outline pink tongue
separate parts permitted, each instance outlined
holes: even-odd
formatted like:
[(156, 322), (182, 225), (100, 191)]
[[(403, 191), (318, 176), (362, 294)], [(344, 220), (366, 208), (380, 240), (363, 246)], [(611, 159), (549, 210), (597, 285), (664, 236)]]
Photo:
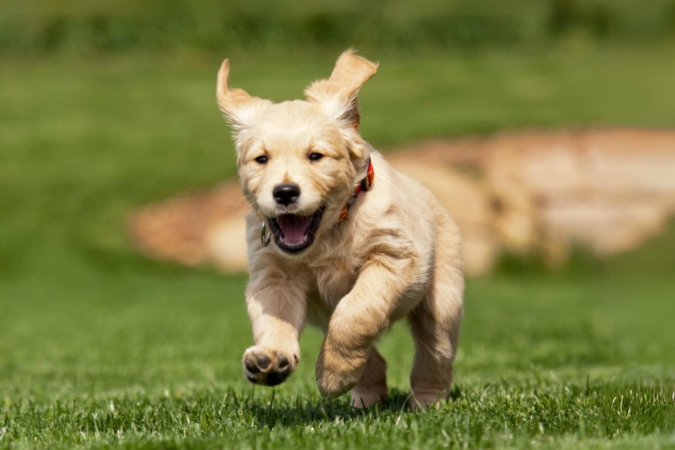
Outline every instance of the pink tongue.
[(310, 224), (310, 218), (305, 216), (289, 215), (283, 215), (278, 217), (277, 222), (284, 236), (283, 240), (289, 243), (299, 243), (304, 241), (304, 234)]

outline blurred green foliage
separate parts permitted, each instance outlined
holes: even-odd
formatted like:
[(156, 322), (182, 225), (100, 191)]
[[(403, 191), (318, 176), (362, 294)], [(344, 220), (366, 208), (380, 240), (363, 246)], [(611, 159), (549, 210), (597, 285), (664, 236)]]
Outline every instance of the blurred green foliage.
[(397, 0), (383, 0), (327, 2), (291, 1), (226, 2), (173, 0), (134, 2), (128, 0), (93, 2), (29, 0), (5, 0), (0, 17), (0, 53), (49, 52), (87, 53), (92, 52), (116, 52), (137, 49), (186, 49), (212, 51), (295, 49), (302, 52), (313, 48), (357, 46), (362, 50), (375, 49), (415, 50), (422, 48), (457, 48), (535, 46), (580, 36), (592, 40), (618, 39), (646, 40), (675, 33), (675, 0), (649, 0), (641, 2), (621, 0), (517, 0), (506, 2), (497, 0), (455, 1), (424, 0), (413, 3)]

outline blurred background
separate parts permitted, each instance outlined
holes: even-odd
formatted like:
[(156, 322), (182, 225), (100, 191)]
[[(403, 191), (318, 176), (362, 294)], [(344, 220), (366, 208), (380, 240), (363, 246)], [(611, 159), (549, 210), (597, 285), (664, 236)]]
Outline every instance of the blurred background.
[[(240, 373), (240, 354), (252, 342), (244, 305), (239, 216), (246, 210), (238, 191), (230, 131), (215, 105), (215, 77), (221, 60), (230, 57), (233, 85), (274, 101), (299, 98), (309, 82), (329, 75), (337, 56), (349, 46), (382, 65), (361, 92), (363, 136), (398, 166), (425, 180), (461, 224), (467, 243), (467, 308), (457, 372), (460, 384), (553, 371), (576, 380), (591, 376), (659, 380), (672, 375), (675, 361), (675, 227), (669, 224), (675, 205), (675, 0), (585, 0), (443, 1), (350, 1), (332, 2), (98, 1), (3, 0), (0, 10), (0, 389), (7, 398), (49, 398), (81, 392), (115, 392), (136, 387), (160, 394), (167, 386), (247, 386)], [(413, 347), (403, 328), (397, 326), (380, 344), (390, 361), (392, 385), (405, 391)], [(314, 395), (313, 364), (321, 337), (309, 329), (302, 340), (306, 363), (287, 389)]]

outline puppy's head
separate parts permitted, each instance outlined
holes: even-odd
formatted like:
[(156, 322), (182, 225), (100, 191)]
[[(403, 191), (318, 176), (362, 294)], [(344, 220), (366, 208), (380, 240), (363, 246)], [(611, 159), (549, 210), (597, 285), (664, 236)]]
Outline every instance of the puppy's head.
[(351, 197), (357, 184), (364, 178), (367, 170), (368, 150), (358, 130), (360, 118), (358, 108), (357, 96), (360, 86), (377, 71), (377, 64), (372, 63), (348, 50), (340, 56), (329, 79), (317, 81), (304, 91), (308, 101), (289, 101), (277, 104), (249, 95), (243, 90), (229, 88), (229, 60), (224, 61), (218, 74), (217, 99), (220, 108), (232, 125), (236, 145), (238, 170), (244, 193), (256, 213), (265, 220), (275, 236), (275, 244), (283, 253), (297, 255), (308, 249), (325, 231), (336, 223), (345, 204)]

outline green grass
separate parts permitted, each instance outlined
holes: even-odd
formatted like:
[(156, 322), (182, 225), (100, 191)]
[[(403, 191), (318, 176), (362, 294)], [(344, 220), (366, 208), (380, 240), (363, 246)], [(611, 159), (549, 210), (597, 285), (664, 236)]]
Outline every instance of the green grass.
[[(514, 447), (675, 448), (675, 278), (675, 228), (638, 251), (601, 263), (579, 259), (571, 268), (549, 275), (507, 264), (495, 276), (468, 282), (462, 339), (451, 400), (435, 411), (415, 413), (404, 408), (413, 348), (404, 325), (396, 325), (379, 344), (389, 363), (390, 399), (383, 408), (364, 412), (349, 409), (345, 398), (330, 402), (319, 399), (313, 369), (321, 335), (309, 328), (302, 337), (302, 365), (287, 383), (273, 390), (251, 387), (242, 376), (239, 358), (252, 339), (243, 301), (244, 276), (225, 277), (209, 269), (196, 271), (148, 261), (133, 253), (123, 233), (124, 216), (136, 206), (194, 187), (204, 187), (235, 174), (229, 133), (215, 107), (214, 88), (218, 57), (187, 55), (167, 56), (135, 54), (89, 60), (17, 58), (0, 59), (0, 419), (0, 447), (118, 447), (353, 448)], [(673, 126), (675, 120), (672, 45), (653, 48), (575, 48), (547, 53), (366, 55), (381, 60), (380, 73), (362, 90), (363, 134), (377, 146), (387, 146), (432, 136), (486, 133), (506, 128), (605, 125)], [(274, 100), (300, 96), (307, 82), (329, 73), (334, 55), (285, 61), (278, 56), (234, 55), (232, 83)]]

